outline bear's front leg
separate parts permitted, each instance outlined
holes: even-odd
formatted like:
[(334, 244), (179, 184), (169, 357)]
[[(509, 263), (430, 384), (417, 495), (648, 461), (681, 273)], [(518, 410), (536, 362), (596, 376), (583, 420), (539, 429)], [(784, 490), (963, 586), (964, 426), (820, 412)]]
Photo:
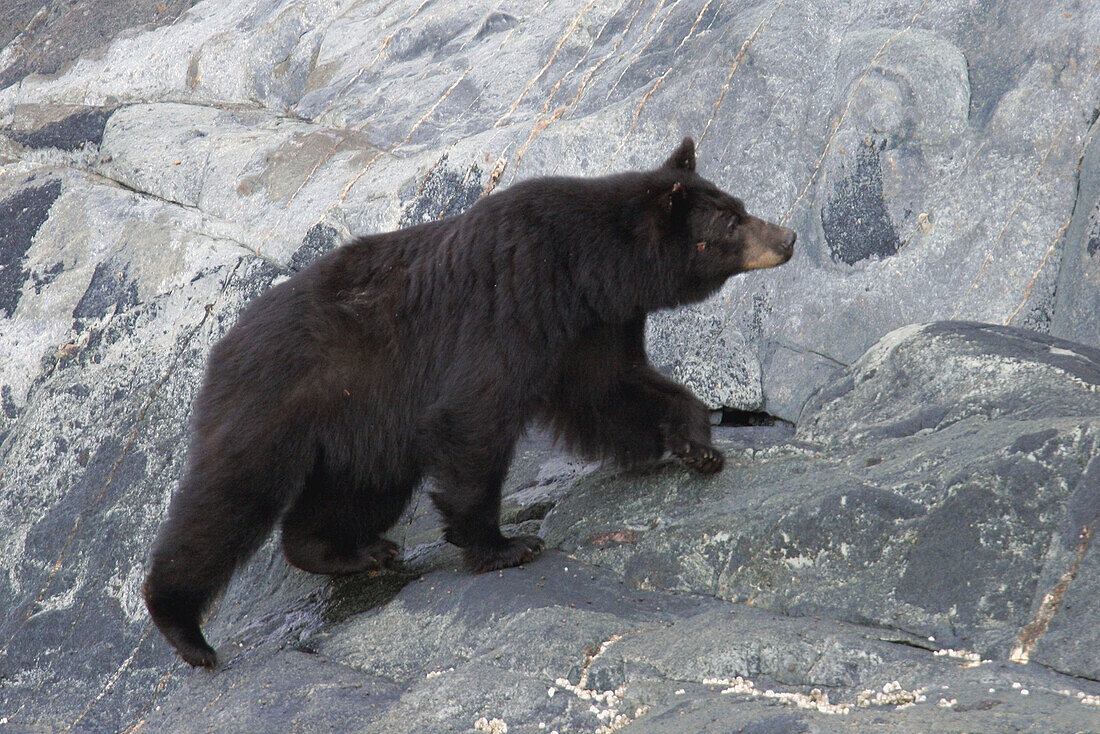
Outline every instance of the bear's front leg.
[(613, 458), (621, 467), (629, 467), (658, 459), (668, 451), (682, 460), (689, 468), (702, 473), (715, 473), (723, 467), (724, 460), (720, 451), (712, 445), (707, 408), (689, 390), (663, 376), (647, 364), (636, 364), (626, 369), (611, 384), (594, 386), (577, 383), (575, 390), (561, 389), (553, 408), (547, 412), (550, 424), (569, 448), (587, 456)]
[[(430, 494), (444, 521), (444, 539), (462, 549), (467, 570), (478, 573), (524, 564), (534, 560), (546, 546), (542, 539), (532, 535), (508, 537), (501, 533), (499, 525), (501, 490), (512, 457), (513, 439), (504, 443), (499, 436), (488, 436), (477, 432), (450, 434), (438, 440), (433, 472), (441, 485), (441, 490)], [(453, 427), (453, 418), (448, 423)]]

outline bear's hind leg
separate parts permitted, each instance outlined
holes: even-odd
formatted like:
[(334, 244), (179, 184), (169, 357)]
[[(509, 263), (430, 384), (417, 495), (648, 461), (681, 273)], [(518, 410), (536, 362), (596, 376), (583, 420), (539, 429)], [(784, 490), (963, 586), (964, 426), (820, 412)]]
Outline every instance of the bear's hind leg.
[(217, 457), (226, 460), (210, 462), (189, 471), (171, 504), (168, 517), (160, 531), (151, 556), (151, 568), (143, 586), (143, 594), (152, 620), (185, 661), (194, 666), (214, 667), (217, 655), (204, 638), (200, 628), (201, 618), (213, 599), (228, 583), (235, 569), (254, 553), (268, 535), (290, 494), (296, 489), (293, 470), (249, 471), (236, 467), (220, 472), (215, 467), (231, 463), (228, 457)]
[(391, 477), (386, 483), (390, 488), (384, 493), (371, 489), (366, 482), (319, 469), (310, 476), (301, 495), (282, 521), (282, 543), (285, 556), (290, 565), (311, 573), (334, 575), (373, 571), (391, 567), (399, 553), (398, 544), (379, 536), (397, 520), (416, 484), (415, 478), (398, 479)]

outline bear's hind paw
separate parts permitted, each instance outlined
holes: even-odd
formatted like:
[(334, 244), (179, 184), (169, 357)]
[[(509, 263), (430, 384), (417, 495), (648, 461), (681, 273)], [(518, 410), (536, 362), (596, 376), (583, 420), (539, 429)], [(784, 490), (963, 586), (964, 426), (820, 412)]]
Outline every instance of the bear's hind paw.
[(504, 538), (503, 543), (495, 543), (491, 545), (473, 545), (464, 550), (465, 565), (470, 572), (479, 573), (511, 567), (527, 563), (537, 558), (545, 547), (545, 542), (537, 536), (529, 535)]
[(384, 538), (377, 538), (357, 548), (352, 553), (342, 552), (326, 540), (311, 538), (304, 542), (298, 539), (289, 540), (284, 534), (284, 549), (286, 558), (291, 565), (307, 572), (328, 575), (341, 575), (388, 569), (393, 568), (400, 549), (396, 543)]
[(360, 553), (364, 554), (379, 565), (380, 568), (392, 568), (400, 551), (400, 547), (395, 543), (385, 538), (379, 538), (378, 540), (360, 549)]

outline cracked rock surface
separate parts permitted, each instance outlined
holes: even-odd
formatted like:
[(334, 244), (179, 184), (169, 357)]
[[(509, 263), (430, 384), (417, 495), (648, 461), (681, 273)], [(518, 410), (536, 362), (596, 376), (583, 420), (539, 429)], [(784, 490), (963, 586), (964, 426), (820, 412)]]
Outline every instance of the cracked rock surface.
[[(1100, 559), (1093, 536), (1100, 511), (1100, 122), (1100, 4), (1071, 2), (635, 0), (440, 3), (351, 0), (79, 0), (63, 3), (0, 3), (0, 597), (0, 729), (91, 731), (560, 731), (1100, 731)], [(695, 478), (674, 462), (623, 475), (568, 459), (536, 433), (516, 454), (503, 511), (511, 532), (541, 532), (552, 548), (530, 567), (475, 577), (461, 573), (422, 495), (390, 534), (405, 547), (405, 568), (392, 574), (325, 580), (289, 569), (271, 543), (239, 574), (205, 626), (226, 665), (212, 674), (187, 670), (149, 624), (139, 593), (147, 550), (181, 472), (187, 423), (207, 352), (249, 299), (350, 237), (456, 214), (493, 189), (536, 174), (589, 175), (655, 165), (684, 134), (697, 138), (700, 171), (760, 215), (798, 230), (796, 256), (782, 268), (738, 277), (706, 304), (651, 318), (647, 333), (652, 360), (715, 408), (767, 412), (790, 423), (715, 430), (728, 464), (717, 478)]]

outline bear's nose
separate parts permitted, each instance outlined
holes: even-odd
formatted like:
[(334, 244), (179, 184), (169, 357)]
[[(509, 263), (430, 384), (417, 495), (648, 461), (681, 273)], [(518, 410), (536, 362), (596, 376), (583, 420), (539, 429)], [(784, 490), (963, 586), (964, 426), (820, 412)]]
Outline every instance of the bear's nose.
[(782, 243), (782, 250), (784, 251), (788, 258), (793, 254), (793, 250), (797, 235), (793, 230), (785, 229), (785, 234)]

